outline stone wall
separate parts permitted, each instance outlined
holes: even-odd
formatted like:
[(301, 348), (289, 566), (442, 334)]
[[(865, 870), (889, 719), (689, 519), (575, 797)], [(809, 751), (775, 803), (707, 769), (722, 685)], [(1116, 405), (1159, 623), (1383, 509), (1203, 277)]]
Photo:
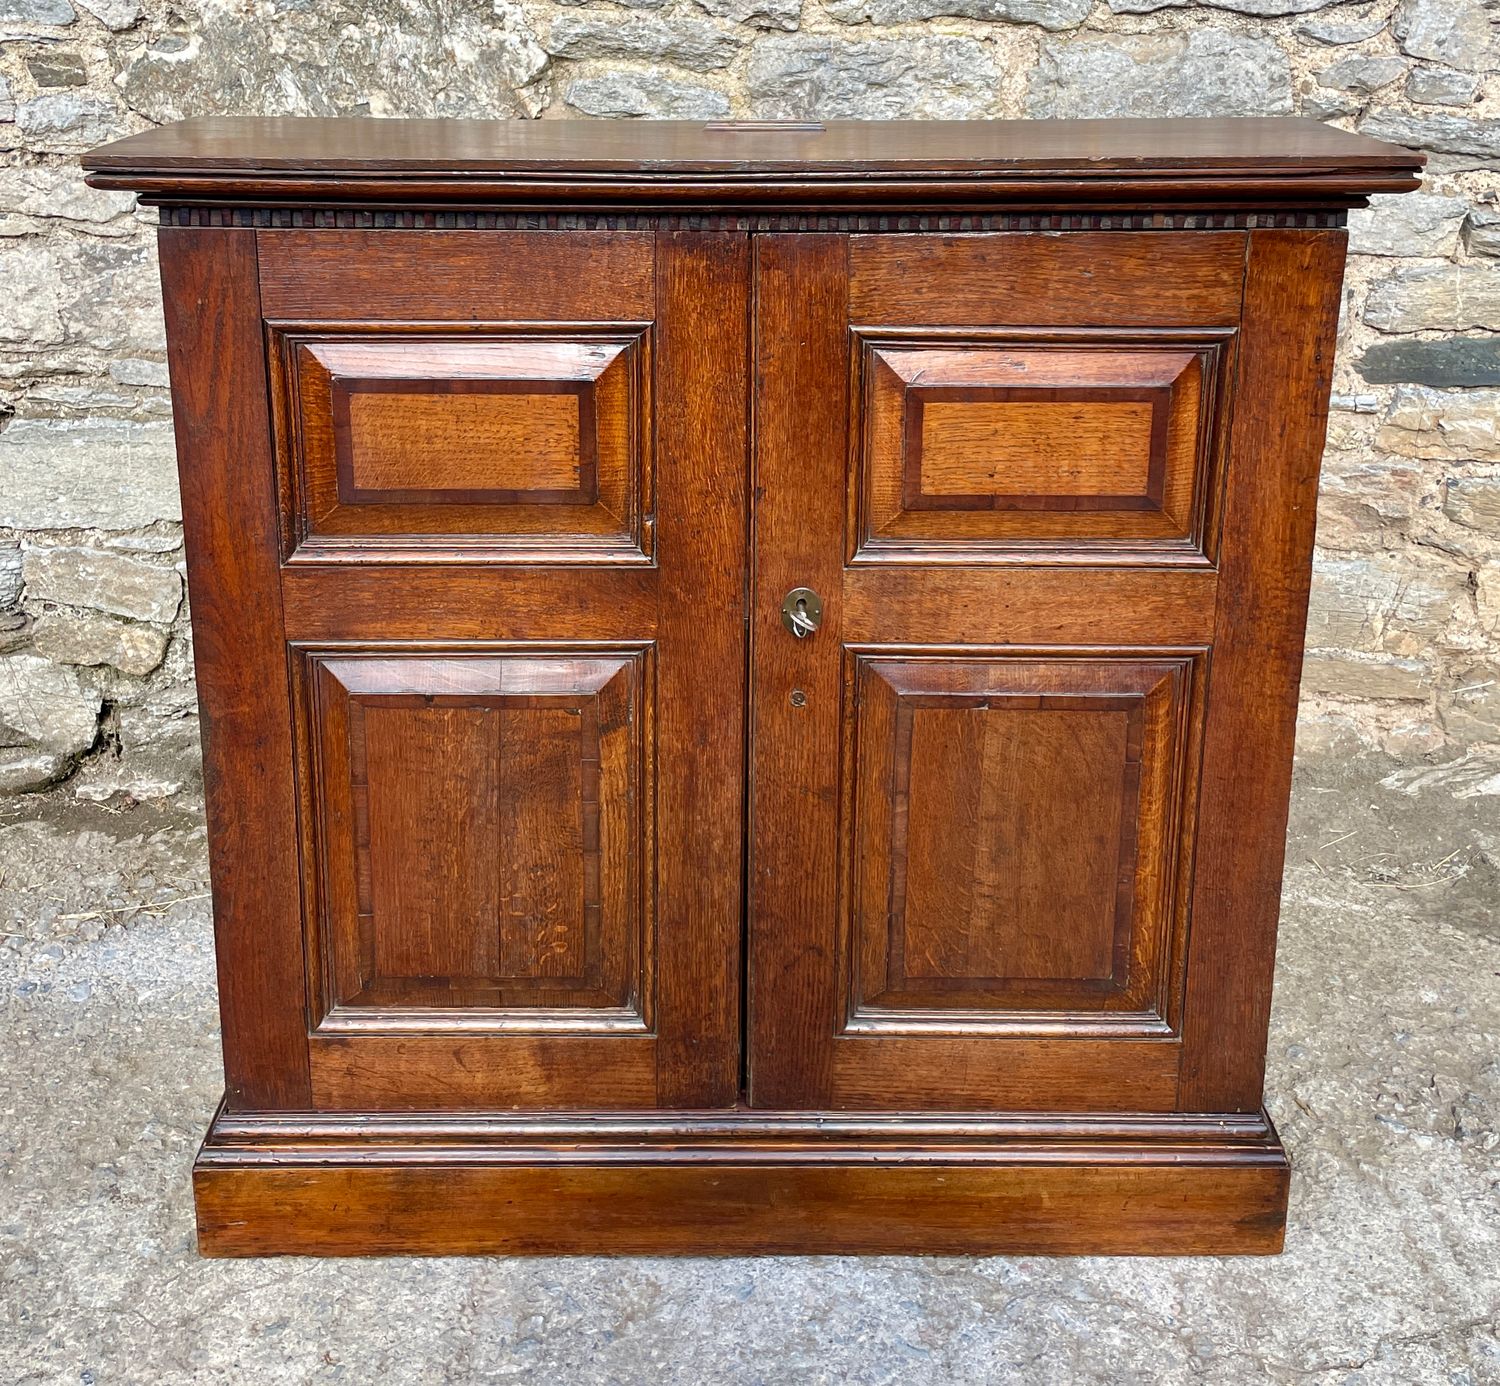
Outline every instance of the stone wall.
[(0, 792), (25, 791), (68, 777), (83, 798), (171, 796), (196, 776), (196, 724), (151, 222), (125, 198), (84, 188), (75, 156), (96, 141), (201, 112), (538, 117), (1056, 117), (1302, 113), (1428, 150), (1433, 157), (1425, 190), (1352, 217), (1353, 250), (1327, 460), (1304, 695), (1305, 733), (1328, 740), (1355, 736), (1409, 757), (1500, 739), (1500, 205), (1500, 10), (1482, 0), (630, 0), (564, 0), (555, 4), (439, 0), (0, 0)]

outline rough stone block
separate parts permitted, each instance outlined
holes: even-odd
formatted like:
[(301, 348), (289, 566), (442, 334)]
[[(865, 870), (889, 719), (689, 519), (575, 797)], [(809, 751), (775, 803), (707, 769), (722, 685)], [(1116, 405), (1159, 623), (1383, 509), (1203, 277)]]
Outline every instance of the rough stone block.
[(1297, 35), (1330, 46), (1353, 45), (1367, 40), (1385, 30), (1388, 20), (1383, 14), (1353, 19), (1342, 18), (1343, 10), (1334, 10), (1332, 15), (1317, 15), (1298, 24), (1295, 31)]
[(1500, 256), (1500, 212), (1492, 208), (1475, 208), (1470, 213), (1464, 227), (1463, 236), (1465, 248), (1470, 255), (1492, 257)]
[(65, 757), (76, 756), (94, 744), (103, 697), (85, 681), (75, 669), (57, 664), (33, 654), (19, 653), (0, 657), (0, 746), (8, 749), (27, 748)]
[(1053, 118), (1090, 118), (1144, 116), (1272, 115), (1290, 113), (1292, 104), (1290, 67), (1283, 51), (1270, 40), (1217, 29), (1195, 29), (1185, 33), (1043, 40), (1038, 67), (1031, 74), (1027, 98), (1030, 115)]
[(79, 7), (95, 17), (111, 31), (122, 32), (133, 27), (143, 17), (139, 0), (78, 0)]
[(76, 12), (68, 0), (0, 0), (0, 22), (9, 23), (15, 22), (51, 26), (65, 26), (76, 22)]
[(1400, 555), (1385, 552), (1355, 557), (1321, 556), (1314, 570), (1307, 633), (1308, 648), (1415, 654), (1441, 642), (1456, 613), (1468, 604), (1468, 572), (1434, 564), (1415, 574)]
[(1302, 682), (1303, 693), (1358, 700), (1425, 700), (1431, 692), (1433, 679), (1431, 667), (1425, 661), (1349, 652), (1314, 651), (1304, 660)]
[(88, 76), (82, 57), (75, 52), (59, 51), (26, 58), (27, 71), (39, 88), (69, 88), (87, 85)]
[(1363, 322), (1382, 331), (1395, 333), (1431, 330), (1458, 331), (1469, 328), (1500, 328), (1500, 266), (1484, 264), (1416, 266), (1400, 269), (1372, 288), (1364, 309)]
[(18, 543), (12, 542), (0, 542), (0, 610), (11, 607), (19, 600), (22, 584), (21, 572), (22, 566), (22, 557)]
[(16, 420), (0, 436), (0, 527), (30, 530), (99, 529), (129, 530), (163, 521), (180, 522), (181, 511), (171, 428), (157, 424), (141, 425), (103, 421), (81, 424), (42, 420)]
[(1445, 727), (1456, 739), (1467, 741), (1500, 741), (1500, 663), (1476, 663), (1458, 670), (1451, 676), (1451, 689), (1440, 699), (1439, 713)]
[(1441, 391), (1420, 385), (1403, 385), (1396, 390), (1377, 438), (1377, 445), (1387, 451), (1408, 457), (1443, 460), (1500, 459), (1500, 390)]
[(1060, 31), (1075, 28), (1083, 22), (1092, 8), (1092, 0), (833, 0), (826, 6), (831, 17), (846, 23), (900, 24), (938, 17), (953, 17), (979, 20), (1034, 24), (1050, 31)]
[(187, 34), (169, 33), (129, 54), (116, 81), (130, 109), (157, 123), (199, 114), (392, 115), (435, 117), (536, 116), (546, 96), (532, 86), (546, 69), (546, 55), (533, 38), (528, 17), (514, 0), (493, 0), (485, 5), (440, 2), (408, 5), (400, 0), (370, 0), (354, 9), (338, 10), (312, 3), (247, 0), (236, 5), (199, 3)]
[(1480, 0), (1401, 0), (1392, 17), (1391, 28), (1403, 51), (1415, 57), (1428, 59), (1461, 69), (1482, 69), (1493, 64), (1495, 54), (1495, 40), (1490, 17)]
[(1468, 206), (1465, 198), (1420, 192), (1401, 195), (1375, 195), (1367, 209), (1356, 209), (1349, 214), (1349, 249), (1351, 253), (1386, 256), (1449, 257), (1455, 252)]
[(1408, 99), (1417, 104), (1467, 107), (1475, 100), (1481, 80), (1477, 75), (1444, 67), (1423, 65), (1413, 70), (1407, 81), (1405, 92)]
[(160, 666), (169, 638), (167, 632), (153, 627), (119, 621), (101, 613), (60, 610), (43, 614), (36, 622), (32, 639), (37, 652), (57, 663), (85, 666), (109, 665), (127, 674), (143, 676)]
[(24, 555), (23, 570), (27, 599), (88, 608), (166, 625), (175, 618), (181, 599), (181, 579), (177, 571), (112, 553), (86, 548), (33, 549)]
[(1364, 353), (1357, 366), (1360, 376), (1372, 383), (1416, 383), (1440, 387), (1471, 387), (1500, 386), (1500, 336), (1456, 336), (1432, 340), (1404, 340), (1377, 342)]
[(1470, 119), (1455, 115), (1412, 116), (1398, 111), (1374, 111), (1362, 118), (1358, 127), (1361, 133), (1407, 147), (1438, 153), (1470, 156), (1482, 162), (1500, 159), (1500, 119)]
[(1467, 527), (1487, 532), (1500, 537), (1500, 476), (1476, 477), (1451, 477), (1446, 484), (1443, 511), (1448, 518)]
[(717, 18), (746, 24), (758, 29), (796, 30), (800, 24), (802, 12), (802, 0), (694, 0), (698, 7)]
[(752, 51), (747, 79), (753, 109), (760, 117), (791, 119), (848, 118), (958, 118), (982, 116), (987, 110), (999, 77), (990, 46), (962, 37), (929, 37), (848, 42), (822, 34), (764, 38)]
[(22, 793), (47, 787), (63, 776), (72, 764), (69, 758), (58, 754), (27, 748), (0, 748), (0, 794)]
[(703, 86), (673, 81), (655, 72), (635, 73), (616, 71), (604, 75), (575, 79), (567, 87), (563, 96), (567, 104), (589, 115), (599, 117), (640, 117), (694, 119), (712, 119), (728, 115), (731, 103), (723, 93)]
[(1340, 91), (1352, 92), (1362, 96), (1368, 96), (1397, 80), (1407, 73), (1409, 64), (1399, 57), (1353, 55), (1340, 60), (1318, 73), (1316, 80), (1320, 86)]
[(590, 12), (562, 15), (553, 21), (544, 43), (547, 52), (564, 58), (647, 59), (671, 62), (697, 71), (727, 68), (744, 44), (743, 36), (707, 22), (684, 19), (670, 22), (647, 16), (621, 16)]

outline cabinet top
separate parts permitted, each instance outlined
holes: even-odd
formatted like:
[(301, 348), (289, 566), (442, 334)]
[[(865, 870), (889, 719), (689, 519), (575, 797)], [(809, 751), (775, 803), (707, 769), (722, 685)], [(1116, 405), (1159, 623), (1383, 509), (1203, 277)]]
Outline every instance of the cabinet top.
[(276, 117), (192, 119), (121, 139), (83, 156), (92, 185), (135, 190), (150, 203), (612, 207), (682, 209), (758, 207), (879, 210), (976, 207), (1340, 207), (1359, 205), (1369, 193), (1415, 188), (1423, 155), (1309, 120), (1284, 118), (831, 122), (543, 121)]

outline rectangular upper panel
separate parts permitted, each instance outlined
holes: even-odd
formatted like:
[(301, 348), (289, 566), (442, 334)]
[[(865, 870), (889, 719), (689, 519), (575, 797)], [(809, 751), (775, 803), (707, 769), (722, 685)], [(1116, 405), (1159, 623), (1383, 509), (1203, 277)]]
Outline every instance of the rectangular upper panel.
[(1226, 327), (1239, 321), (1244, 272), (1245, 234), (1237, 232), (1164, 233), (1114, 231), (1048, 235), (1004, 232), (969, 235), (861, 235), (850, 238), (849, 314), (856, 326), (1020, 326), (1044, 323), (1049, 326)]
[(522, 328), (434, 327), (415, 332), (399, 321), (341, 325), (270, 324), (270, 348), (285, 556), (290, 562), (398, 558), (466, 557), (478, 561), (648, 561), (651, 536), (643, 504), (650, 488), (649, 331), (626, 327), (610, 332), (557, 323)]
[(274, 230), (257, 233), (262, 311), (270, 319), (350, 320), (650, 322), (655, 313), (654, 236), (645, 232), (479, 231), (458, 235), (416, 230), (342, 230), (332, 235), (317, 231)]

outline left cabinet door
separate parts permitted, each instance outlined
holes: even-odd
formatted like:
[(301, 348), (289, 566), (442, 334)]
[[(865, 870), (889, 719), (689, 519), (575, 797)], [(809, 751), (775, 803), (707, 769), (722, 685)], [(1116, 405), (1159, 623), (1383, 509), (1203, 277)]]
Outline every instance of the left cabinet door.
[(203, 716), (228, 1102), (232, 1110), (532, 1110), (711, 1107), (731, 1104), (738, 1093), (745, 590), (748, 240), (744, 235), (594, 231), (171, 228), (162, 232), (162, 256)]

